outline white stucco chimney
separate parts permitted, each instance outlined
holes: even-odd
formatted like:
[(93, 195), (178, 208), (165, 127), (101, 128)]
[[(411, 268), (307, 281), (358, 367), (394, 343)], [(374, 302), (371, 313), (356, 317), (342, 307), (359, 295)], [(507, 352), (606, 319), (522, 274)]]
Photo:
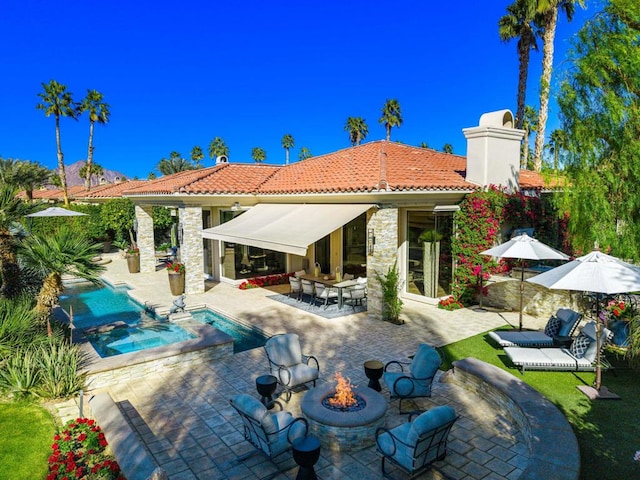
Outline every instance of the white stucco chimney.
[(466, 181), (485, 187), (492, 185), (502, 186), (511, 191), (517, 190), (519, 184), (520, 154), (521, 142), (525, 132), (514, 128), (514, 120), (511, 111), (507, 109), (483, 114), (480, 118), (479, 126), (462, 129), (467, 141), (467, 154)]

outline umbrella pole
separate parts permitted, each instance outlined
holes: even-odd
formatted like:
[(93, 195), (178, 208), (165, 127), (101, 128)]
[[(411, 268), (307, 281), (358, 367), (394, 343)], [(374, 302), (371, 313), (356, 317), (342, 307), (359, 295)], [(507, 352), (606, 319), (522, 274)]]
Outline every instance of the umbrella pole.
[(523, 304), (524, 282), (524, 265), (521, 260), (521, 270), (520, 293), (520, 297), (519, 320), (519, 330), (522, 331), (523, 327)]
[(596, 345), (597, 349), (596, 358), (596, 369), (595, 388), (598, 392), (601, 388), (601, 330), (602, 332), (601, 320), (599, 316), (600, 310), (599, 297), (597, 294), (596, 299)]

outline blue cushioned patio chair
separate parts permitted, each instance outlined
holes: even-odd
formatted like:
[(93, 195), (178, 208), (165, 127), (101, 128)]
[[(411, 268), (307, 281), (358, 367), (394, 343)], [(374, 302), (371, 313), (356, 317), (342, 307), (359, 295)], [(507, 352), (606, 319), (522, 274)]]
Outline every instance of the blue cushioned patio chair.
[[(389, 362), (385, 365), (383, 377), (383, 381), (389, 390), (391, 398), (399, 398), (399, 410), (401, 414), (410, 413), (403, 411), (402, 404), (403, 400), (408, 398), (429, 397), (431, 396), (432, 383), (435, 375), (442, 363), (442, 359), (438, 351), (433, 347), (427, 344), (420, 344), (414, 357), (411, 363), (406, 362), (394, 361)], [(399, 367), (401, 371), (389, 371), (390, 367), (396, 368)]]
[(414, 478), (430, 468), (434, 468), (434, 462), (444, 459), (447, 453), (447, 439), (453, 425), (458, 417), (451, 406), (438, 406), (427, 411), (414, 418), (415, 413), (409, 417), (409, 421), (391, 430), (384, 428), (378, 428), (376, 432), (376, 439), (377, 451), (382, 454), (381, 468), (384, 477), (389, 478), (385, 468), (385, 460), (389, 461), (409, 474), (410, 478)]
[[(294, 440), (307, 435), (308, 425), (305, 418), (294, 418), (291, 413), (285, 411), (271, 412), (257, 399), (246, 394), (234, 395), (230, 400), (231, 405), (241, 417), (245, 439), (247, 440), (271, 460), (289, 450)], [(252, 451), (239, 458), (244, 459), (256, 453)]]
[(275, 376), (285, 392), (287, 397), (286, 401), (290, 401), (292, 388), (312, 382), (315, 388), (315, 383), (319, 376), (319, 365), (316, 357), (311, 355), (302, 355), (299, 338), (297, 334), (289, 333), (276, 335), (268, 339), (264, 346), (268, 358), (270, 373)]

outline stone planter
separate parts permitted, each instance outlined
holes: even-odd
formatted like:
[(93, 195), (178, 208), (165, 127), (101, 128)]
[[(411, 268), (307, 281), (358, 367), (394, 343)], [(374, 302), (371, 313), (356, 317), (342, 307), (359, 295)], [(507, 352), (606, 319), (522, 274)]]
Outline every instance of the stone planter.
[(182, 273), (173, 272), (169, 271), (168, 275), (171, 294), (175, 296), (180, 295), (184, 293), (185, 283), (185, 276), (184, 272)]
[(129, 273), (138, 273), (140, 270), (140, 258), (139, 254), (131, 254), (127, 255), (127, 262)]

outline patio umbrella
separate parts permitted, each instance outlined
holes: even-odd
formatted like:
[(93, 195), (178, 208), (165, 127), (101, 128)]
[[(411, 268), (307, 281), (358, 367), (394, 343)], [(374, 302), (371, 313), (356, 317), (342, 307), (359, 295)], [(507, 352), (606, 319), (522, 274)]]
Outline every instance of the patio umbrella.
[(60, 207), (50, 207), (46, 209), (41, 211), (26, 215), (28, 217), (43, 217), (66, 216), (83, 216), (88, 214), (73, 211)]
[(525, 233), (523, 233), (502, 244), (485, 251), (480, 254), (503, 258), (521, 259), (520, 301), (519, 324), (519, 330), (522, 330), (523, 324), (523, 306), (524, 274), (524, 265), (521, 260), (567, 260), (570, 258), (563, 253), (541, 242)]
[[(551, 289), (591, 292), (598, 294), (616, 294), (640, 291), (640, 269), (617, 258), (596, 250), (588, 254), (527, 280), (529, 282), (544, 286)], [(601, 387), (601, 363), (600, 346), (601, 323), (599, 318), (600, 308), (599, 296), (596, 296), (596, 305), (597, 345), (595, 393), (581, 390), (592, 398), (597, 398)]]

